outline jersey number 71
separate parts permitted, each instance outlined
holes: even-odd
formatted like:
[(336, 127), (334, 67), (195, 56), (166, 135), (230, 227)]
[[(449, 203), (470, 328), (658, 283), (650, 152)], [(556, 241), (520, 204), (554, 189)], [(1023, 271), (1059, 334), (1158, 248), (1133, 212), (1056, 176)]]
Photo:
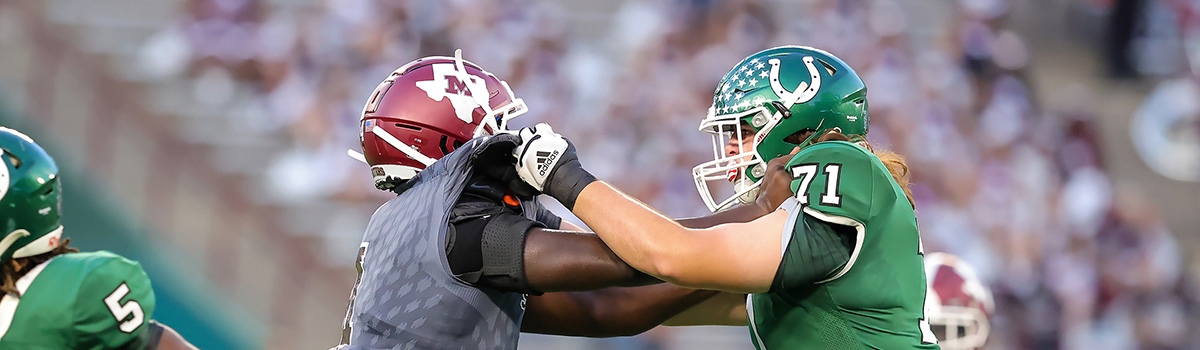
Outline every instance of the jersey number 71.
[[(826, 177), (826, 187), (825, 191), (820, 198), (820, 204), (832, 206), (840, 206), (842, 198), (838, 189), (839, 185), (841, 164), (830, 163), (825, 165), (824, 170)], [(793, 178), (798, 178), (802, 180), (797, 191), (797, 198), (801, 204), (808, 205), (808, 191), (809, 187), (818, 170), (818, 164), (814, 163), (808, 163), (806, 164), (799, 164), (791, 168)]]

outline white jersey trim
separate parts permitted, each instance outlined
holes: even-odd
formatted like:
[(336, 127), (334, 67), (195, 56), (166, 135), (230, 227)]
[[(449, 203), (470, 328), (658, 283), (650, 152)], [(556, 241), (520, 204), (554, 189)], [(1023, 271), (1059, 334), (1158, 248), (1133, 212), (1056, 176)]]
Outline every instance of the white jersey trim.
[(841, 225), (854, 227), (856, 232), (856, 244), (845, 266), (835, 275), (827, 279), (815, 283), (822, 284), (838, 279), (847, 273), (854, 265), (861, 251), (865, 235), (865, 225), (853, 219), (846, 217), (827, 214), (807, 206), (803, 208), (804, 213), (824, 222)]
[(746, 306), (748, 319), (748, 323), (750, 327), (753, 334), (753, 337), (756, 341), (757, 345), (757, 349), (762, 350), (766, 350), (765, 344), (763, 342), (762, 337), (758, 332), (755, 322), (754, 310), (753, 309), (752, 299), (753, 295), (747, 293), (746, 298)]
[(801, 203), (794, 197), (787, 199), (779, 208), (779, 210), (786, 210), (789, 214), (786, 223), (783, 229), (781, 240), (781, 262), (793, 235), (794, 225), (802, 210), (794, 210), (801, 207)]
[[(10, 327), (21, 298), (6, 294), (0, 300), (0, 339), (3, 339)], [(23, 295), (32, 283), (44, 269), (54, 259), (52, 258), (35, 267), (15, 282), (15, 285), (18, 292)]]

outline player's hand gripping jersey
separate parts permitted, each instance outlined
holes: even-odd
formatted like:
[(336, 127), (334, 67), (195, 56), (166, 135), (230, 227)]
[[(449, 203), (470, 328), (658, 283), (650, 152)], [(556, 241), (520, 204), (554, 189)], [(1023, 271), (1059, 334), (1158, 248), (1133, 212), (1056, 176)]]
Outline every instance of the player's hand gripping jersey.
[(123, 349), (142, 349), (151, 335), (148, 325), (155, 306), (155, 298), (148, 277), (138, 263), (109, 252), (65, 253), (35, 267), (16, 282), (21, 297), (6, 295), (0, 300), (0, 350)]
[[(747, 303), (753, 340), (757, 349), (857, 349), (865, 346), (876, 349), (937, 349), (936, 341), (923, 315), (926, 286), (922, 260), (923, 253), (913, 209), (902, 190), (879, 159), (868, 150), (849, 142), (829, 141), (804, 148), (787, 164), (794, 177), (792, 189), (798, 195), (781, 206), (790, 213), (785, 236), (783, 259), (769, 292), (749, 296)], [(846, 230), (834, 235), (827, 234), (830, 229)], [(831, 268), (816, 270), (813, 266), (827, 266)]]

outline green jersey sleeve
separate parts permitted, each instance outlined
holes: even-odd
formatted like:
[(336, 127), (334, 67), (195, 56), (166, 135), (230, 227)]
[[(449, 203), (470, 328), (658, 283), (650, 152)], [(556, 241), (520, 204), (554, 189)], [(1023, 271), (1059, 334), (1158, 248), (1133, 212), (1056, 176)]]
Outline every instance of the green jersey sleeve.
[(780, 208), (789, 212), (788, 224), (785, 228), (785, 243), (783, 255), (770, 291), (794, 296), (794, 291), (801, 291), (809, 289), (815, 284), (833, 277), (845, 267), (855, 247), (856, 232), (853, 227), (828, 223), (807, 214), (794, 198), (789, 200)]
[(90, 260), (85, 263), (93, 267), (83, 279), (79, 293), (75, 301), (75, 318), (74, 328), (79, 335), (78, 344), (88, 348), (126, 348), (134, 343), (143, 342), (155, 305), (155, 298), (149, 278), (139, 263), (109, 252), (99, 252), (87, 254), (71, 254), (77, 257)]

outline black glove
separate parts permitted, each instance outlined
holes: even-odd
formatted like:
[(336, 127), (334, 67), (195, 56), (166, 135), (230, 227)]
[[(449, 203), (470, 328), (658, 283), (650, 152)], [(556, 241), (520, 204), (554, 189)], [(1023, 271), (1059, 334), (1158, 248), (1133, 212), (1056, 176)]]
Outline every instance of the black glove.
[(493, 179), (506, 186), (522, 199), (529, 199), (537, 196), (540, 192), (519, 178), (515, 165), (516, 160), (513, 156), (513, 150), (522, 142), (517, 134), (503, 133), (492, 136), (484, 145), (474, 151), (471, 157), (476, 172)]

